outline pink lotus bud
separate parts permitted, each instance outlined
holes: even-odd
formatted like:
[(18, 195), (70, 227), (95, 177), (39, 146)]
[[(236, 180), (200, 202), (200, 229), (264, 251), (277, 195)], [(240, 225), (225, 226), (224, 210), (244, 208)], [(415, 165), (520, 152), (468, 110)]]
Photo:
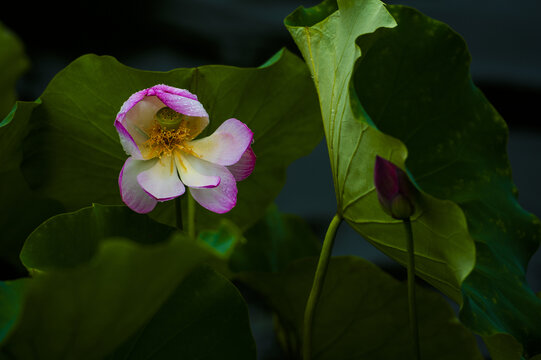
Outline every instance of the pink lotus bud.
[(414, 201), (413, 201), (416, 190), (404, 171), (391, 162), (376, 155), (374, 174), (374, 181), (379, 200), (385, 212), (396, 219), (404, 220), (409, 218), (415, 212)]

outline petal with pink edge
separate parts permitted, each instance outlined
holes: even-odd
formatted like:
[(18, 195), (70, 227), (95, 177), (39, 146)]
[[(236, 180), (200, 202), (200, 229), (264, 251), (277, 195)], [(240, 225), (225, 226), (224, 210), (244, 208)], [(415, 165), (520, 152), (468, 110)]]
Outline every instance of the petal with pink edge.
[(119, 112), (116, 117), (116, 121), (122, 122), (124, 119), (127, 112), (134, 106), (143, 99), (144, 99), (147, 94), (148, 90), (149, 89), (145, 89), (132, 94), (123, 104)]
[(219, 186), (212, 188), (189, 188), (190, 192), (194, 199), (203, 207), (213, 212), (221, 214), (229, 211), (236, 205), (237, 199), (237, 189), (236, 182), (233, 176), (226, 167), (210, 163), (211, 164), (205, 168), (209, 175), (211, 174), (219, 176), (221, 180)]
[(122, 145), (126, 153), (140, 160), (144, 158), (139, 147), (148, 139), (147, 129), (152, 125), (155, 115), (158, 110), (165, 106), (156, 96), (146, 96), (146, 89), (131, 96), (123, 105), (115, 121), (115, 126), (119, 135)]
[(198, 100), (197, 96), (189, 91), (185, 89), (176, 88), (168, 85), (162, 84), (158, 84), (148, 89), (148, 95), (154, 95), (158, 92), (164, 92), (185, 97), (190, 98), (194, 100)]
[(142, 144), (144, 142), (149, 139), (148, 133), (149, 127), (150, 129), (155, 120), (155, 116), (158, 111), (166, 105), (155, 96), (147, 96), (130, 109), (126, 114), (123, 124), (138, 145)]
[(197, 100), (192, 98), (168, 92), (160, 91), (156, 90), (156, 95), (165, 105), (179, 113), (189, 116), (196, 117), (204, 117), (208, 118), (208, 114), (201, 103)]
[(123, 148), (126, 153), (131, 156), (138, 160), (142, 160), (144, 158), (140, 150), (135, 141), (121, 122), (115, 122), (115, 127), (119, 135), (120, 141)]
[(209, 122), (209, 118), (208, 114), (201, 103), (195, 99), (177, 94), (177, 93), (166, 92), (157, 90), (156, 95), (165, 105), (177, 112), (186, 115), (185, 121), (185, 125), (190, 131), (190, 139), (194, 138), (202, 132)]
[(144, 191), (159, 201), (165, 201), (170, 200), (179, 196), (185, 192), (185, 188), (178, 176), (172, 156), (168, 156), (157, 160), (153, 166), (147, 170), (142, 172), (137, 175), (137, 181)]
[(175, 159), (179, 175), (182, 181), (186, 186), (194, 188), (210, 188), (218, 186), (220, 183), (220, 177), (212, 173), (212, 164), (197, 158), (189, 154), (183, 153), (179, 151), (175, 155)]
[(248, 147), (241, 157), (239, 161), (232, 165), (227, 167), (234, 177), (237, 182), (245, 179), (252, 173), (255, 166), (256, 161), (256, 157), (251, 147)]
[(119, 184), (121, 196), (123, 201), (129, 208), (138, 213), (147, 213), (153, 210), (158, 201), (146, 193), (139, 184), (136, 177), (142, 172), (146, 171), (154, 165), (154, 161), (145, 161), (137, 160), (130, 156), (126, 161), (119, 175)]
[(237, 163), (250, 145), (253, 139), (253, 132), (243, 123), (236, 119), (229, 119), (219, 126), (213, 134), (207, 137), (189, 142), (192, 151), (200, 158), (207, 161), (221, 165), (228, 166)]

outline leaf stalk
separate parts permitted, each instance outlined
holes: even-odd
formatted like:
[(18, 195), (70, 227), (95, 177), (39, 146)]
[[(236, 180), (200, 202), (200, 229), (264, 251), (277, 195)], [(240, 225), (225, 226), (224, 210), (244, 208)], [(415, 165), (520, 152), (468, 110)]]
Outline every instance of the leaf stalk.
[(315, 274), (313, 283), (305, 309), (303, 332), (303, 360), (310, 360), (311, 358), (313, 326), (313, 322), (316, 308), (323, 286), (332, 252), (332, 250), (337, 230), (343, 218), (337, 213), (333, 218), (327, 230), (320, 255)]

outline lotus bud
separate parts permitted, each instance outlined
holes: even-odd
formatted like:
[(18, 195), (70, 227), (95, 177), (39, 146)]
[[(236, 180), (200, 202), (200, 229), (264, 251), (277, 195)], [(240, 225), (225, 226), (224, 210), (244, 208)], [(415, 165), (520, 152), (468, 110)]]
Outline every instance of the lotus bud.
[(416, 190), (404, 171), (391, 162), (376, 155), (374, 174), (374, 181), (379, 201), (385, 212), (396, 219), (405, 220), (412, 216), (415, 211), (414, 198)]

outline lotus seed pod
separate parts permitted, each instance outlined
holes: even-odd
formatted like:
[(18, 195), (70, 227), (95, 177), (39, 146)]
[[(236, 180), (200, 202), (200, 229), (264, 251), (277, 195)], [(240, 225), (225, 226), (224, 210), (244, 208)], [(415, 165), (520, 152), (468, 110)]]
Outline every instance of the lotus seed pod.
[(180, 124), (184, 117), (185, 116), (181, 114), (168, 107), (162, 107), (156, 114), (156, 118), (159, 124), (164, 128), (168, 130), (174, 130), (178, 128)]

